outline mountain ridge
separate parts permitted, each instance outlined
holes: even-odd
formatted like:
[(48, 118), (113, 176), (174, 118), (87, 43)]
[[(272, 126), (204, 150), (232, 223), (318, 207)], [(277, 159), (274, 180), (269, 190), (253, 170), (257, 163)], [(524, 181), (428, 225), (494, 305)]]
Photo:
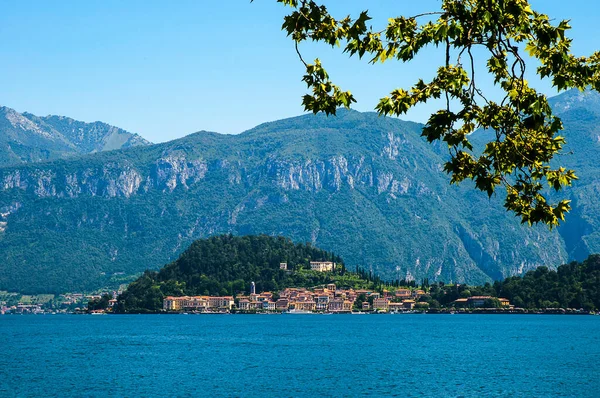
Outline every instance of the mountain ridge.
[(26, 112), (21, 113), (5, 106), (0, 106), (0, 129), (3, 133), (0, 137), (0, 167), (12, 165), (65, 158), (97, 152), (151, 144), (140, 136), (102, 122), (85, 123), (68, 117), (51, 115), (42, 117)]
[[(149, 268), (154, 270), (174, 259), (192, 240), (222, 233), (283, 235), (297, 242), (311, 242), (343, 256), (351, 269), (355, 264), (393, 279), (428, 277), (432, 280), (483, 282), (523, 273), (540, 265), (554, 267), (569, 259), (568, 249), (584, 253), (595, 248), (585, 233), (568, 247), (558, 230), (549, 231), (544, 227), (526, 227), (504, 210), (499, 200), (473, 190), (469, 183), (459, 187), (449, 185), (449, 177), (442, 172), (443, 151), (420, 138), (420, 124), (353, 111), (343, 111), (335, 118), (307, 115), (262, 124), (239, 135), (198, 132), (170, 142), (99, 153), (75, 159), (0, 168), (0, 251), (6, 252), (6, 260), (0, 269), (0, 289), (31, 291), (56, 291), (89, 289), (111, 283), (111, 275), (123, 273), (131, 275)], [(584, 212), (580, 217), (594, 226), (600, 223)]]

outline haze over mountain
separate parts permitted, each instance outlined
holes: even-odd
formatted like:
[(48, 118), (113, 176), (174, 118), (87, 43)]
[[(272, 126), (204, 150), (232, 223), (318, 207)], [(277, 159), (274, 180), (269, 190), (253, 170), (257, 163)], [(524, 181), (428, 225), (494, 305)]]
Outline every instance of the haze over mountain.
[(10, 108), (0, 106), (0, 167), (9, 165), (72, 157), (72, 156), (125, 148), (134, 146), (151, 144), (138, 135), (101, 122), (87, 123), (61, 116), (52, 116), (40, 117), (27, 113), (20, 113)]
[(576, 168), (581, 178), (566, 194), (573, 198), (574, 209), (566, 225), (550, 232), (546, 227), (525, 227), (501, 206), (501, 202), (467, 186), (449, 186), (449, 178), (442, 170), (444, 151), (425, 142), (420, 136), (421, 125), (354, 111), (341, 111), (337, 117), (307, 115), (263, 124), (237, 136), (200, 132), (172, 142), (99, 153), (74, 159), (0, 168), (0, 251), (4, 256), (0, 269), (0, 289), (39, 292), (91, 289), (109, 283), (122, 276), (157, 268), (174, 259), (195, 239), (222, 233), (283, 235), (297, 242), (310, 242), (344, 257), (349, 268), (358, 264), (387, 278), (410, 278), (478, 283), (525, 272), (540, 265), (554, 267), (570, 259), (579, 259), (600, 250), (598, 204), (598, 167), (594, 163), (600, 153), (598, 117), (594, 108), (598, 97), (569, 92), (552, 100), (565, 122), (567, 139), (574, 154), (560, 157), (560, 162)]

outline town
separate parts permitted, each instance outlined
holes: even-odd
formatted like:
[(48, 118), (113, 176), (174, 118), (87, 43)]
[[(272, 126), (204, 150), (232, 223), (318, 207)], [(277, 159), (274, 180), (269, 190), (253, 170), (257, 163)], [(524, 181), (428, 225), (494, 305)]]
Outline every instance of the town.
[[(417, 311), (421, 312), (429, 310), (429, 303), (419, 300), (428, 293), (423, 289), (413, 288), (382, 289), (382, 292), (364, 289), (341, 288), (332, 283), (311, 288), (286, 288), (279, 292), (263, 292), (257, 293), (255, 283), (251, 282), (250, 295), (224, 296), (199, 296), (165, 297), (163, 301), (163, 312), (210, 313), (366, 313), (408, 313)], [(488, 300), (492, 300), (492, 296), (475, 296), (467, 298), (456, 300), (456, 307), (463, 308), (481, 308), (485, 306)], [(333, 262), (321, 261), (310, 261), (310, 267), (312, 271), (323, 272), (330, 272), (337, 266)], [(507, 299), (500, 298), (498, 302), (500, 307), (510, 309), (514, 308)], [(280, 269), (287, 269), (287, 263), (280, 263)]]
[[(162, 299), (162, 309), (155, 312), (169, 314), (311, 314), (364, 314), (435, 313), (494, 313), (573, 314), (590, 313), (580, 309), (558, 308), (527, 309), (515, 307), (508, 299), (485, 295), (465, 296), (454, 299), (444, 306), (432, 305), (429, 287), (414, 284), (407, 286), (382, 285), (379, 289), (364, 289), (341, 287), (332, 282), (308, 288), (304, 287), (288, 287), (276, 292), (267, 291), (257, 292), (255, 283), (251, 281), (249, 294), (240, 291), (234, 296), (167, 296)], [(92, 294), (72, 293), (57, 295), (38, 295), (30, 296), (0, 291), (0, 315), (21, 314), (56, 314), (65, 313), (101, 315), (115, 312), (119, 297), (127, 286), (122, 284), (118, 290), (97, 292)], [(309, 261), (310, 270), (319, 273), (328, 273), (334, 271), (338, 265), (330, 261)], [(280, 263), (280, 269), (287, 271), (287, 263)]]
[[(429, 303), (416, 301), (422, 296), (426, 294), (423, 290), (399, 289), (392, 292), (384, 290), (383, 294), (366, 290), (338, 289), (333, 283), (328, 285), (311, 289), (301, 288), (287, 288), (278, 293), (268, 292), (257, 293), (253, 292), (248, 296), (200, 296), (166, 297), (163, 302), (163, 312), (219, 313), (366, 313), (370, 312), (381, 313), (401, 313), (424, 312), (429, 310)], [(455, 306), (463, 309), (470, 308), (484, 308), (485, 300), (491, 300), (492, 296), (476, 296), (457, 300)], [(506, 299), (499, 299), (502, 308), (514, 309)]]

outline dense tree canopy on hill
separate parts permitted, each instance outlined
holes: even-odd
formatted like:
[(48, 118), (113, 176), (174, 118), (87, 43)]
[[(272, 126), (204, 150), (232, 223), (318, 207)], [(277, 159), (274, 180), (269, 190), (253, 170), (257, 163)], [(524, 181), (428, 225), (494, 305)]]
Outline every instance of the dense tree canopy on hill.
[(573, 262), (559, 266), (556, 271), (544, 266), (528, 271), (525, 275), (509, 277), (501, 281), (497, 281), (493, 284), (487, 283), (481, 286), (471, 286), (463, 284), (447, 285), (441, 283), (435, 283), (430, 286), (430, 299), (443, 306), (451, 306), (454, 300), (471, 296), (482, 296), (486, 295), (506, 298), (517, 307), (524, 308), (570, 308), (590, 310), (600, 309), (600, 255), (596, 254), (591, 256), (583, 262)]
[[(354, 286), (359, 278), (346, 272), (341, 258), (332, 253), (317, 248), (309, 244), (295, 244), (289, 239), (264, 235), (238, 237), (230, 235), (220, 235), (194, 242), (175, 262), (167, 265), (158, 272), (146, 272), (136, 281), (129, 285), (128, 289), (119, 299), (120, 311), (151, 311), (161, 309), (163, 296), (174, 295), (233, 295), (243, 292), (249, 293), (250, 282), (255, 281), (257, 291), (274, 291), (287, 287), (306, 287), (329, 283), (335, 274), (336, 281), (350, 283)], [(310, 271), (309, 261), (333, 261), (340, 265), (333, 274)], [(286, 262), (290, 271), (305, 271), (303, 272), (290, 272), (280, 269), (280, 262)]]
[(580, 308), (591, 310), (600, 308), (600, 255), (593, 255), (582, 262), (573, 262), (559, 266), (557, 270), (551, 270), (546, 267), (540, 267), (535, 270), (527, 272), (523, 277), (510, 277), (495, 286), (499, 296), (506, 297), (517, 306), (535, 308)]
[[(415, 16), (392, 16), (382, 30), (373, 29), (368, 11), (364, 11), (357, 17), (334, 18), (325, 5), (313, 0), (276, 0), (294, 9), (285, 19), (282, 28), (293, 39), (299, 56), (306, 69), (303, 80), (313, 92), (304, 96), (303, 101), (306, 110), (335, 114), (338, 106), (349, 107), (355, 100), (350, 91), (344, 91), (333, 83), (318, 58), (311, 64), (304, 60), (299, 49), (300, 42), (311, 40), (342, 47), (349, 56), (367, 57), (370, 63), (393, 61), (407, 62), (416, 58), (421, 50), (429, 46), (439, 47), (439, 69), (431, 81), (418, 80), (410, 89), (397, 88), (380, 100), (376, 108), (380, 115), (402, 115), (417, 104), (443, 98), (443, 108), (431, 115), (422, 133), (431, 142), (439, 140), (448, 144), (450, 158), (444, 166), (455, 184), (467, 179), (474, 180), (476, 187), (491, 196), (499, 186), (505, 187), (505, 207), (520, 217), (523, 223), (545, 223), (551, 227), (559, 224), (570, 207), (569, 200), (563, 199), (551, 204), (544, 183), (557, 191), (577, 178), (573, 171), (550, 163), (554, 156), (562, 151), (565, 139), (557, 134), (563, 129), (562, 121), (553, 114), (546, 97), (531, 87), (525, 79), (527, 62), (538, 64), (537, 73), (540, 78), (549, 78), (558, 90), (591, 87), (597, 91), (600, 86), (600, 52), (587, 57), (575, 57), (571, 52), (571, 40), (565, 34), (570, 27), (564, 20), (554, 24), (548, 16), (534, 11), (527, 0), (443, 0), (439, 10), (427, 10)], [(481, 154), (474, 150), (468, 134), (480, 128), (494, 130), (496, 134)], [(481, 82), (487, 78), (503, 91), (499, 99), (483, 90)]]

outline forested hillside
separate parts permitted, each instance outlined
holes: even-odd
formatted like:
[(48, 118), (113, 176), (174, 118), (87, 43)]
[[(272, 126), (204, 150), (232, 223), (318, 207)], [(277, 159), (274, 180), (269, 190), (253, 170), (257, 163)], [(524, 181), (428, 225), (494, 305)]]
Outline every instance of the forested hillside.
[[(221, 235), (196, 241), (175, 261), (165, 266), (157, 272), (146, 272), (138, 279), (129, 285), (127, 289), (119, 298), (118, 308), (120, 312), (140, 312), (161, 310), (164, 296), (205, 295), (232, 295), (242, 292), (249, 293), (251, 281), (255, 281), (257, 291), (271, 291), (275, 292), (287, 287), (312, 287), (317, 285), (335, 282), (340, 286), (348, 285), (354, 287), (361, 283), (367, 284), (367, 280), (362, 280), (355, 274), (346, 271), (342, 259), (334, 254), (315, 247), (309, 244), (294, 244), (291, 240), (281, 237), (271, 237), (266, 235), (237, 237), (229, 235)], [(332, 273), (323, 273), (310, 270), (310, 261), (335, 261), (340, 266)], [(286, 262), (288, 270), (280, 270), (280, 262)]]
[(447, 285), (442, 282), (432, 284), (430, 288), (430, 301), (435, 300), (435, 306), (440, 305), (447, 307), (453, 306), (453, 301), (460, 298), (466, 298), (472, 296), (488, 296), (506, 298), (516, 307), (529, 309), (562, 308), (583, 309), (588, 311), (600, 309), (600, 255), (593, 255), (581, 262), (573, 262), (561, 265), (554, 269), (543, 266), (519, 276), (508, 277), (502, 281), (498, 281), (480, 286), (471, 286), (463, 284), (457, 284)]
[(219, 234), (286, 236), (296, 242), (306, 242), (341, 255), (351, 270), (357, 265), (389, 279), (423, 279), (475, 283), (492, 282), (542, 266), (554, 267), (572, 259), (581, 260), (600, 249), (598, 193), (599, 121), (594, 109), (596, 97), (569, 92), (552, 100), (564, 119), (569, 151), (557, 159), (577, 170), (580, 180), (562, 194), (572, 199), (573, 208), (565, 225), (555, 230), (524, 226), (495, 198), (474, 190), (468, 183), (458, 187), (449, 185), (449, 179), (442, 169), (448, 151), (441, 145), (428, 145), (421, 136), (421, 125), (367, 113), (340, 111), (337, 117), (307, 115), (264, 124), (237, 136), (201, 132), (167, 143), (98, 153), (75, 159), (0, 168), (0, 252), (3, 256), (0, 275), (0, 289), (37, 293), (92, 289), (113, 284), (147, 269), (155, 269), (177, 258), (183, 249), (197, 239)]

